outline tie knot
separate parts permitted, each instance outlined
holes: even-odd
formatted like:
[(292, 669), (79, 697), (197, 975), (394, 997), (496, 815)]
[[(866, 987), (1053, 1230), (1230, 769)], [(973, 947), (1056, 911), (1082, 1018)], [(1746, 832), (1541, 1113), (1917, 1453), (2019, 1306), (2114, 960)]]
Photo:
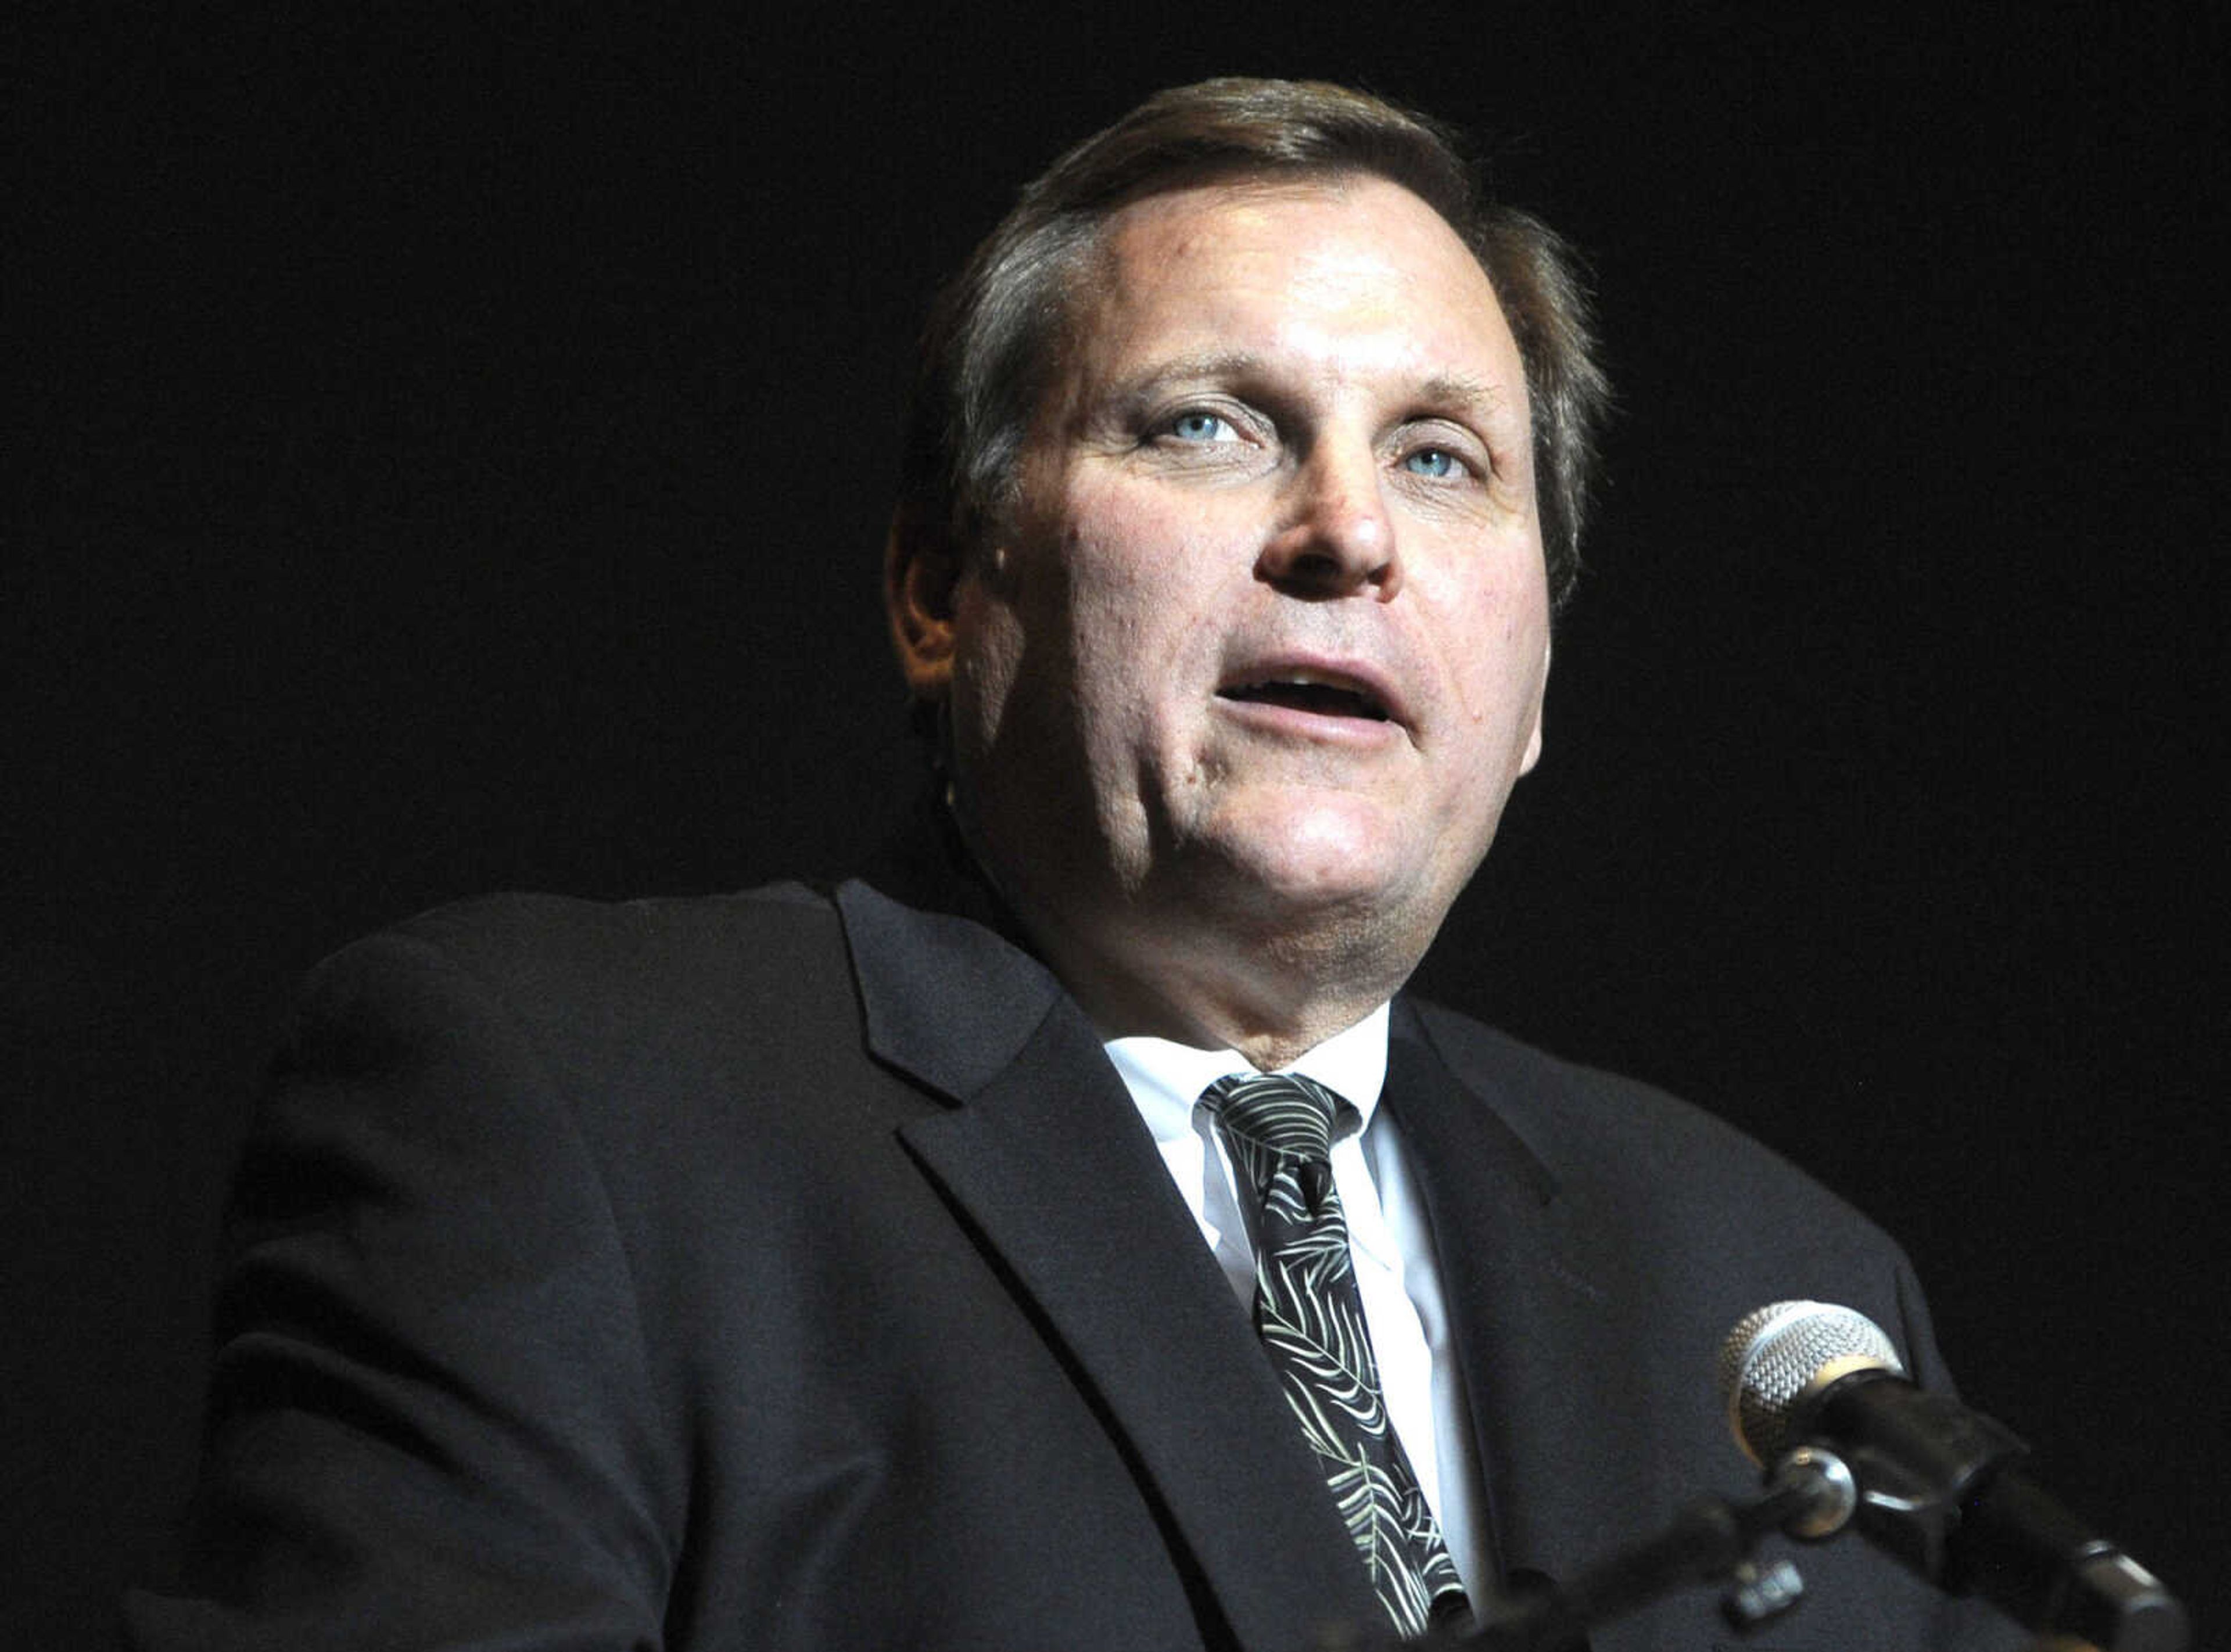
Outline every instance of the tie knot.
[(1328, 1087), (1296, 1074), (1235, 1074), (1218, 1081), (1204, 1093), (1203, 1100), (1218, 1115), (1229, 1136), (1266, 1152), (1305, 1161), (1329, 1162), (1333, 1125), (1342, 1100)]

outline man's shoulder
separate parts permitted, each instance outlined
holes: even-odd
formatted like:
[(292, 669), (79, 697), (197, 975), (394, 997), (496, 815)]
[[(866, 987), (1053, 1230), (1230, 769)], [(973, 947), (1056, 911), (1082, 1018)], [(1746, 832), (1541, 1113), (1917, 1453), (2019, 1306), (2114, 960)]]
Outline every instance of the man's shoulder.
[(562, 1045), (597, 1037), (641, 1036), (657, 1025), (698, 1022), (734, 1026), (779, 1024), (809, 1000), (824, 999), (847, 1015), (854, 1013), (842, 926), (830, 896), (802, 884), (787, 882), (726, 894), (611, 900), (519, 892), (479, 896), (431, 909), (359, 939), (325, 959), (309, 976), (300, 998), (300, 1012), (313, 1022), (368, 1012), (405, 1022), (456, 1016), (458, 1005), (476, 1003)]
[(555, 948), (580, 949), (589, 953), (612, 948), (676, 947), (707, 939), (723, 941), (750, 929), (811, 926), (816, 917), (833, 920), (834, 905), (827, 889), (790, 880), (732, 892), (609, 900), (556, 894), (511, 891), (478, 895), (443, 904), (408, 918), (382, 933), (411, 936), (447, 947), (469, 949), (495, 956)]
[(1409, 1000), (1426, 1039), (1455, 1074), (1502, 1113), (1538, 1150), (1551, 1139), (1568, 1139), (1575, 1129), (1613, 1141), (1644, 1139), (1670, 1146), (1709, 1152), (1767, 1152), (1767, 1149), (1702, 1107), (1650, 1082), (1550, 1053), (1464, 1013), (1430, 1000)]
[(1464, 1086), (1515, 1133), (1567, 1195), (1584, 1202), (1616, 1205), (1643, 1198), (1659, 1205), (1725, 1208), (1736, 1200), (1761, 1227), (1788, 1224), (1838, 1229), (1871, 1243), (1891, 1243), (1865, 1215), (1773, 1148), (1701, 1106), (1650, 1082), (1551, 1054), (1445, 1005), (1411, 999), (1423, 1036)]
[(607, 900), (539, 893), (508, 892), (476, 896), (434, 907), (366, 937), (336, 955), (335, 963), (359, 953), (397, 951), (430, 953), (494, 982), (747, 968), (766, 964), (792, 952), (840, 945), (835, 904), (825, 892), (799, 882), (783, 882), (726, 894)]

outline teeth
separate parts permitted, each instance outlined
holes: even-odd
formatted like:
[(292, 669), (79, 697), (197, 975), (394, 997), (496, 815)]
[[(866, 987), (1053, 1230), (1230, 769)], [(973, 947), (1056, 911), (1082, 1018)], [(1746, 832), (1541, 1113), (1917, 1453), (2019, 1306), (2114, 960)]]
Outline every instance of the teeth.
[[(1300, 671), (1255, 681), (1223, 691), (1229, 695), (1240, 698), (1281, 696), (1292, 693), (1318, 702), (1316, 708), (1331, 713), (1339, 704), (1354, 707), (1352, 714), (1374, 720), (1386, 720), (1388, 713), (1372, 694), (1349, 682), (1310, 672)], [(1322, 703), (1329, 697), (1335, 704)]]

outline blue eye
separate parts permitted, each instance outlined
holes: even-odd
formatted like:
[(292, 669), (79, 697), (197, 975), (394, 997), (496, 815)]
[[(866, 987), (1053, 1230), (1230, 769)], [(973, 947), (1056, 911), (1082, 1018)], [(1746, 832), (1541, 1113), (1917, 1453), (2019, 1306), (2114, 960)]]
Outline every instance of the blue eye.
[(1425, 448), (1406, 455), (1402, 461), (1403, 467), (1413, 474), (1434, 479), (1445, 479), (1459, 474), (1463, 462), (1445, 448)]
[(1189, 442), (1208, 442), (1232, 439), (1235, 433), (1227, 421), (1213, 413), (1195, 410), (1179, 415), (1169, 427), (1172, 435), (1180, 441)]

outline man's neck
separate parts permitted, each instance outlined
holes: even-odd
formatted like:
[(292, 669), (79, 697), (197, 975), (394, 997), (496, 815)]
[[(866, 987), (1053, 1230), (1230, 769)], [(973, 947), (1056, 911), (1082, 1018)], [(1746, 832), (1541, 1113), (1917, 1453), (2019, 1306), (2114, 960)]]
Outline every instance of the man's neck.
[(1109, 1037), (1151, 1036), (1198, 1047), (1234, 1049), (1261, 1071), (1274, 1071), (1358, 1023), (1390, 1000), (1413, 971), (1432, 936), (1389, 925), (1374, 912), (1330, 911), (1307, 915), (1250, 910), (1244, 901), (1218, 913), (1189, 907), (1175, 912), (1109, 888), (1096, 898), (1071, 888), (1068, 900), (1034, 899), (1028, 881), (1003, 878), (952, 812), (949, 797), (938, 798), (939, 833), (948, 874), (973, 887), (983, 913), (969, 912), (1026, 946), (1046, 965)]
[(1409, 972), (1408, 967), (1359, 969), (1352, 949), (1329, 956), (1287, 937), (1237, 943), (1218, 934), (1118, 935), (1113, 943), (1026, 915), (1022, 920), (1037, 950), (1081, 1005), (1109, 1037), (1150, 1036), (1199, 1047), (1235, 1049), (1260, 1071), (1287, 1067), (1307, 1051), (1361, 1022), (1392, 997)]

